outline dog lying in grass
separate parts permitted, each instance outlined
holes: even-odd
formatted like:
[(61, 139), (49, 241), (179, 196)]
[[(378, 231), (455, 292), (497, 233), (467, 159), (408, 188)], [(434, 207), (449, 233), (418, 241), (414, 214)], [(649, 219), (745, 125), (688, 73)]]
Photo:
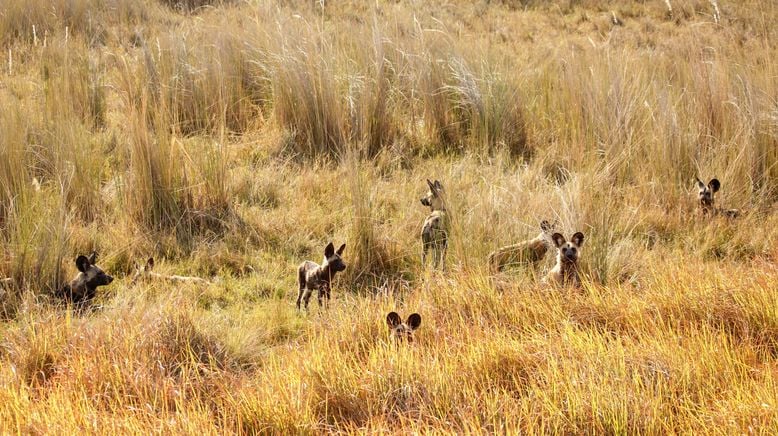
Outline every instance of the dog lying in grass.
[(95, 264), (97, 257), (97, 252), (92, 252), (88, 257), (81, 255), (76, 258), (75, 263), (79, 273), (73, 280), (66, 284), (60, 289), (59, 294), (66, 302), (80, 308), (82, 308), (91, 303), (96, 295), (96, 289), (101, 286), (109, 285), (115, 278), (107, 274)]
[(737, 209), (726, 209), (715, 206), (715, 193), (719, 191), (721, 186), (720, 181), (716, 178), (711, 179), (707, 185), (698, 178), (696, 178), (696, 185), (698, 189), (698, 201), (703, 215), (712, 216), (720, 215), (730, 218), (736, 218), (740, 215), (740, 211)]
[(210, 281), (199, 277), (193, 276), (169, 275), (158, 273), (153, 271), (155, 263), (154, 258), (150, 257), (144, 265), (137, 267), (130, 284), (134, 284), (140, 280), (146, 280), (150, 279), (155, 280), (162, 280), (177, 283), (191, 283), (195, 284), (206, 285), (210, 283)]
[(561, 233), (554, 233), (551, 238), (557, 250), (557, 259), (554, 268), (550, 270), (545, 279), (546, 283), (554, 285), (581, 287), (581, 284), (578, 269), (578, 262), (580, 254), (580, 249), (584, 241), (584, 234), (580, 232), (576, 232), (568, 243)]
[(541, 232), (535, 238), (510, 245), (502, 247), (489, 254), (488, 261), (490, 269), (493, 273), (497, 273), (503, 270), (504, 266), (526, 264), (535, 265), (543, 260), (549, 248), (552, 243), (550, 238), (554, 230), (555, 225), (543, 220), (540, 225)]

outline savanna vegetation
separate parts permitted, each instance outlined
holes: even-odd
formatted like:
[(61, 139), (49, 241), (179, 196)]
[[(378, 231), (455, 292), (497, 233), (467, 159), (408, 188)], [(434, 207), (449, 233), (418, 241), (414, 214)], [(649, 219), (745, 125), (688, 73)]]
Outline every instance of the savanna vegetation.
[[(349, 432), (774, 433), (778, 428), (778, 188), (778, 4), (768, 0), (337, 1), (256, 0), (3, 0), (0, 4), (0, 276), (0, 340), (0, 431), (4, 433), (296, 433)], [(536, 236), (541, 219), (557, 220), (562, 233), (584, 232), (581, 290), (544, 287), (539, 279), (555, 262), (551, 253), (538, 268), (519, 267), (494, 275), (485, 260), (495, 248)], [(328, 241), (347, 244), (329, 310), (296, 311), (297, 265), (307, 258), (318, 262)], [(451, 228), (446, 272), (421, 267), (419, 232), (427, 211), (419, 202), (428, 178), (444, 183)], [(98, 251), (98, 265), (116, 278), (84, 313), (62, 306), (56, 290), (76, 275), (75, 257)], [(698, 212), (694, 179), (720, 179), (717, 205), (741, 210), (740, 218), (704, 217)], [(389, 311), (423, 316), (413, 344), (391, 344), (385, 319)], [(210, 284), (131, 279), (136, 267), (153, 255), (159, 273), (204, 277)]]

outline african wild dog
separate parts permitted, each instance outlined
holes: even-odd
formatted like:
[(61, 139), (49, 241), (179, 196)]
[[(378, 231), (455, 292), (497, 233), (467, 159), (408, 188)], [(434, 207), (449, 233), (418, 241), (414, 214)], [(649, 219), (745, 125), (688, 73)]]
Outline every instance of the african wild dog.
[(167, 275), (154, 272), (152, 270), (155, 264), (154, 258), (150, 257), (145, 264), (145, 265), (137, 267), (130, 284), (135, 284), (138, 280), (149, 279), (164, 280), (176, 283), (192, 283), (205, 285), (211, 283), (207, 280), (199, 277), (191, 276)]
[(311, 294), (314, 290), (318, 290), (318, 301), (319, 307), (322, 307), (324, 296), (329, 303), (331, 291), (331, 281), (337, 272), (345, 270), (346, 266), (341, 257), (346, 245), (342, 244), (336, 253), (332, 241), (326, 247), (324, 253), (324, 259), (321, 265), (311, 261), (304, 261), (298, 268), (299, 291), (296, 304), (299, 311), (301, 301), (304, 301), (304, 307), (307, 310)]
[(714, 178), (706, 185), (698, 178), (696, 178), (696, 183), (698, 190), (698, 198), (703, 215), (722, 215), (731, 218), (737, 218), (739, 215), (739, 210), (735, 209), (724, 209), (715, 206), (715, 198), (714, 194), (719, 190), (721, 185), (718, 179)]
[(505, 265), (528, 264), (537, 265), (545, 256), (551, 243), (550, 237), (554, 230), (556, 223), (552, 224), (545, 220), (540, 223), (541, 232), (533, 239), (527, 240), (516, 244), (505, 246), (489, 254), (488, 260), (489, 266), (492, 272), (496, 273), (502, 270)]
[(581, 285), (578, 269), (578, 261), (581, 247), (584, 240), (584, 234), (580, 232), (576, 232), (572, 237), (570, 241), (566, 241), (563, 235), (555, 232), (552, 236), (552, 240), (558, 251), (556, 265), (549, 272), (545, 279), (546, 283), (565, 286), (570, 285), (577, 287)]
[(89, 257), (81, 255), (76, 258), (75, 263), (79, 272), (75, 279), (64, 285), (60, 290), (61, 297), (67, 302), (76, 306), (84, 306), (88, 304), (95, 298), (97, 287), (108, 285), (113, 281), (113, 277), (107, 274), (101, 269), (95, 265), (97, 254), (96, 252), (92, 252)]
[(390, 312), (387, 316), (386, 320), (390, 331), (390, 339), (400, 342), (406, 340), (409, 342), (413, 342), (413, 335), (415, 330), (418, 329), (421, 323), (421, 317), (418, 313), (414, 313), (409, 316), (406, 322), (403, 322), (400, 316), (395, 312)]
[(449, 227), (449, 221), (444, 198), (445, 192), (441, 183), (437, 179), (433, 182), (428, 179), (426, 179), (429, 189), (427, 195), (420, 200), (423, 205), (430, 207), (431, 212), (425, 220), (422, 228), (421, 237), (423, 245), (422, 260), (422, 266), (426, 265), (427, 257), (430, 250), (433, 252), (433, 266), (437, 268), (439, 263), (444, 270), (445, 266)]

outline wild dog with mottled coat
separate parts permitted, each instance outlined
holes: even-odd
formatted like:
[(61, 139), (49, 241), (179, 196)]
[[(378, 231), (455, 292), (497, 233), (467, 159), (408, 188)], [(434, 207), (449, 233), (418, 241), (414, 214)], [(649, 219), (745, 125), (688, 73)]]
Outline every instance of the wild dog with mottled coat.
[(95, 265), (97, 254), (96, 252), (92, 252), (89, 257), (81, 255), (76, 258), (75, 263), (79, 272), (75, 279), (64, 285), (60, 290), (60, 296), (67, 302), (77, 306), (84, 306), (89, 303), (95, 298), (97, 287), (109, 285), (113, 280), (113, 277), (107, 274), (101, 269)]
[(140, 280), (149, 279), (169, 281), (175, 283), (191, 283), (205, 285), (211, 283), (207, 280), (199, 277), (191, 276), (169, 275), (159, 273), (152, 271), (155, 264), (154, 258), (150, 257), (144, 265), (137, 268), (130, 283), (134, 284)]
[(704, 215), (722, 215), (731, 218), (737, 218), (740, 213), (738, 209), (724, 209), (715, 206), (715, 193), (720, 190), (721, 184), (717, 178), (712, 178), (706, 186), (699, 178), (696, 178), (696, 185), (698, 189), (698, 198), (701, 210)]
[(555, 233), (551, 236), (555, 246), (558, 250), (556, 263), (554, 267), (545, 278), (545, 282), (549, 284), (565, 286), (572, 285), (579, 288), (581, 284), (578, 269), (578, 262), (580, 253), (580, 249), (584, 241), (584, 234), (580, 232), (576, 232), (572, 237), (570, 241), (566, 241), (563, 235), (559, 233)]
[(298, 268), (299, 291), (296, 303), (297, 308), (299, 311), (301, 302), (304, 301), (304, 306), (307, 311), (311, 295), (314, 290), (318, 290), (318, 303), (321, 308), (323, 303), (325, 296), (328, 304), (331, 294), (331, 282), (336, 273), (345, 270), (346, 266), (341, 257), (346, 245), (344, 243), (336, 252), (331, 241), (326, 247), (324, 253), (324, 259), (321, 265), (317, 264), (312, 261), (304, 261)]
[(543, 260), (552, 242), (550, 238), (554, 230), (555, 224), (551, 224), (547, 220), (543, 220), (540, 224), (541, 232), (535, 238), (511, 245), (505, 246), (496, 250), (489, 254), (488, 261), (491, 271), (495, 273), (500, 272), (505, 266), (509, 265), (528, 264), (535, 265)]
[(445, 270), (445, 265), (449, 227), (449, 222), (444, 197), (445, 193), (442, 184), (437, 179), (433, 182), (428, 179), (426, 179), (429, 189), (427, 195), (420, 200), (423, 205), (430, 207), (431, 212), (425, 220), (422, 228), (421, 237), (423, 246), (422, 257), (422, 266), (426, 265), (428, 253), (432, 250), (433, 260), (433, 265), (436, 269), (440, 264)]
[(421, 316), (417, 313), (413, 313), (408, 317), (407, 321), (403, 322), (400, 316), (395, 312), (390, 312), (387, 316), (386, 320), (390, 331), (390, 339), (400, 342), (404, 341), (413, 342), (414, 331), (419, 328), (421, 321)]

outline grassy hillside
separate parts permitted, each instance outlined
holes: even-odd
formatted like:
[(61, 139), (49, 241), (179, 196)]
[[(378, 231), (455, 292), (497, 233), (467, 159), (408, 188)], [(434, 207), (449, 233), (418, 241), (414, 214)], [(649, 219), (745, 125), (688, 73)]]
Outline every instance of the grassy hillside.
[[(763, 0), (725, 1), (457, 1), (3, 0), (0, 9), (0, 277), (13, 279), (0, 285), (0, 428), (2, 433), (253, 433), (384, 432), (773, 433), (778, 429), (778, 214), (778, 4)], [(552, 253), (536, 269), (519, 267), (493, 276), (485, 262), (492, 249), (536, 236), (541, 219), (556, 220), (566, 237), (579, 230), (587, 236), (580, 255), (584, 289), (552, 289), (539, 282), (554, 261)], [(295, 311), (297, 264), (306, 259), (319, 261), (327, 242), (346, 243), (347, 270), (336, 278), (329, 310)], [(421, 267), (420, 227), (428, 212), (420, 203), (429, 177), (444, 183), (452, 226), (446, 272)], [(94, 310), (80, 314), (60, 305), (55, 290), (76, 275), (75, 256), (98, 251), (98, 265), (117, 279), (99, 290)], [(742, 210), (738, 220), (700, 216), (694, 177), (722, 180), (717, 205)], [(390, 344), (385, 318), (389, 311), (421, 314), (423, 320), (413, 345)], [(211, 285), (130, 280), (137, 266), (153, 255), (160, 273), (204, 277)]]

